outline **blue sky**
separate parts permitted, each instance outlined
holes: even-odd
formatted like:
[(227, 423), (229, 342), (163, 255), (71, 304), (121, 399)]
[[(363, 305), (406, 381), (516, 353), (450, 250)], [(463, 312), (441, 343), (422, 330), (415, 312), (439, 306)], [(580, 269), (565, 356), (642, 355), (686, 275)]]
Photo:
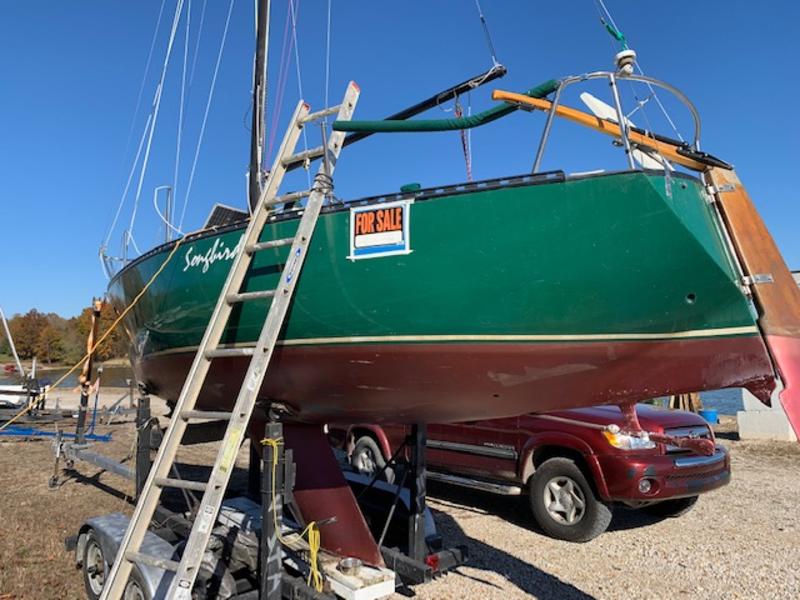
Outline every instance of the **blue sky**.
[[(4, 250), (0, 264), (0, 305), (10, 314), (34, 308), (73, 316), (106, 288), (97, 253), (115, 212), (149, 111), (176, 1), (167, 0), (138, 113), (135, 109), (161, 1), (119, 2), (92, 0), (73, 2), (0, 0), (0, 74), (0, 222)], [(605, 1), (648, 75), (671, 82), (692, 97), (703, 117), (703, 148), (734, 163), (792, 269), (800, 268), (799, 208), (791, 176), (800, 165), (800, 121), (796, 118), (800, 56), (800, 3), (786, 0), (760, 4), (743, 0)], [(363, 88), (357, 116), (380, 118), (491, 66), (473, 0), (383, 1), (333, 0), (330, 94), (332, 104), (352, 78)], [(610, 67), (615, 49), (600, 24), (593, 0), (482, 2), (499, 60), (509, 68), (509, 76), (461, 100), (476, 111), (491, 107), (491, 88), (523, 90), (550, 78)], [(187, 232), (201, 226), (215, 201), (243, 207), (245, 200), (253, 36), (252, 0), (236, 0), (184, 227)], [(337, 172), (337, 194), (343, 198), (396, 190), (404, 183), (441, 184), (464, 180), (465, 168), (458, 133), (374, 138), (347, 149)], [(198, 53), (194, 54), (204, 0), (191, 0), (188, 66), (195, 65), (186, 107), (177, 199), (182, 204), (229, 0), (208, 0)], [(185, 13), (170, 66), (134, 232), (142, 252), (164, 236), (152, 207), (153, 188), (173, 181)], [(478, 179), (529, 171), (544, 116), (520, 113), (472, 134), (474, 178)], [(606, 139), (565, 123), (557, 123), (543, 168), (577, 171), (623, 167), (623, 156)], [(303, 89), (310, 104), (320, 108), (324, 99), (326, 1), (299, 0), (297, 31)], [(273, 119), (288, 1), (274, 0), (268, 125)], [(280, 137), (290, 109), (299, 98), (294, 62), (290, 63), (276, 136)], [(672, 133), (651, 102), (646, 117), (633, 116), (637, 124)], [(675, 103), (666, 104), (685, 136), (691, 132), (687, 115)], [(119, 226), (110, 245), (111, 254), (119, 252)], [(299, 188), (305, 175), (298, 173), (286, 185)], [(447, 118), (452, 105), (428, 113)], [(120, 220), (130, 221), (131, 197)], [(564, 102), (580, 107), (575, 91)]]

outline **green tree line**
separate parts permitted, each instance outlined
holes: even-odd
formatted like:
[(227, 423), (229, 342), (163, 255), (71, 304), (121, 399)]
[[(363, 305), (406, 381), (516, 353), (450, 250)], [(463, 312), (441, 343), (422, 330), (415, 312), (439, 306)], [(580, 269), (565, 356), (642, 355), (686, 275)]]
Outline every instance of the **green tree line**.
[[(23, 314), (14, 315), (9, 321), (9, 328), (13, 337), (15, 346), (21, 359), (29, 359), (35, 356), (40, 361), (47, 363), (61, 362), (73, 364), (86, 354), (87, 337), (91, 327), (92, 308), (86, 308), (77, 316), (66, 319), (54, 313), (43, 313), (35, 309)], [(128, 355), (128, 340), (120, 324), (97, 350), (96, 357), (101, 361)], [(100, 318), (99, 335), (103, 334), (117, 318), (110, 304), (104, 304)], [(5, 335), (0, 335), (0, 354), (10, 354), (10, 348)]]

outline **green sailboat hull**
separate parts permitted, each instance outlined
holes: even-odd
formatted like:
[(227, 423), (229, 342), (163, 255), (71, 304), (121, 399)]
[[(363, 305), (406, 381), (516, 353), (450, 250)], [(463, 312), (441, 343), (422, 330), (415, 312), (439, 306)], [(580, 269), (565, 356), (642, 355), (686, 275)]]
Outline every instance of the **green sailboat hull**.
[[(636, 172), (569, 177), (558, 174), (521, 177), (327, 206), (320, 218), (276, 354), (261, 392), (265, 400), (281, 403), (298, 420), (312, 422), (352, 421), (437, 422), (496, 417), (575, 406), (643, 399), (665, 394), (745, 385), (764, 397), (774, 373), (750, 303), (742, 290), (700, 182), (690, 177)], [(153, 392), (169, 400), (176, 400), (226, 276), (244, 226), (239, 225), (189, 236), (124, 321), (132, 341), (136, 374)], [(383, 252), (354, 260), (352, 220), (360, 207), (378, 206), (405, 199), (407, 252)], [(118, 310), (128, 305), (168, 257), (173, 244), (166, 244), (130, 263), (110, 282), (109, 295)], [(216, 359), (203, 391), (201, 407), (232, 407), (248, 358)], [(253, 344), (258, 335), (270, 301), (252, 301), (236, 309), (223, 341), (230, 346)], [(257, 253), (243, 290), (275, 289), (288, 250), (280, 248)], [(298, 221), (296, 210), (274, 215), (262, 240), (292, 237)]]

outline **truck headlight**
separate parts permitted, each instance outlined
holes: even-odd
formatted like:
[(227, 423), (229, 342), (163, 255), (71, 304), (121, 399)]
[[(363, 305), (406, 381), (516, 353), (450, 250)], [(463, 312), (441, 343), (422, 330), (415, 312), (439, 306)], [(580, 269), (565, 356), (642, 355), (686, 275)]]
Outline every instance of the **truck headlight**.
[(633, 450), (652, 449), (656, 447), (655, 442), (651, 441), (647, 433), (643, 432), (641, 436), (637, 436), (621, 433), (619, 431), (605, 430), (603, 434), (609, 443), (616, 448), (627, 450)]

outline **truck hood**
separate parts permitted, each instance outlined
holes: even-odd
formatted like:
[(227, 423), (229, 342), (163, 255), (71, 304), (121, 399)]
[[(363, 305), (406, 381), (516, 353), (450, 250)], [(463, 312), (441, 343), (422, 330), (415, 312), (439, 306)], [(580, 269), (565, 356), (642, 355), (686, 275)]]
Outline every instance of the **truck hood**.
[[(656, 432), (678, 427), (697, 426), (707, 426), (707, 422), (693, 412), (668, 410), (643, 404), (636, 404), (636, 410), (638, 418), (643, 429), (647, 431)], [(549, 412), (545, 414), (600, 425), (606, 425), (615, 424), (622, 427), (623, 423), (622, 413), (619, 407), (614, 404), (594, 407)], [(529, 415), (521, 419), (536, 419), (536, 415)]]

